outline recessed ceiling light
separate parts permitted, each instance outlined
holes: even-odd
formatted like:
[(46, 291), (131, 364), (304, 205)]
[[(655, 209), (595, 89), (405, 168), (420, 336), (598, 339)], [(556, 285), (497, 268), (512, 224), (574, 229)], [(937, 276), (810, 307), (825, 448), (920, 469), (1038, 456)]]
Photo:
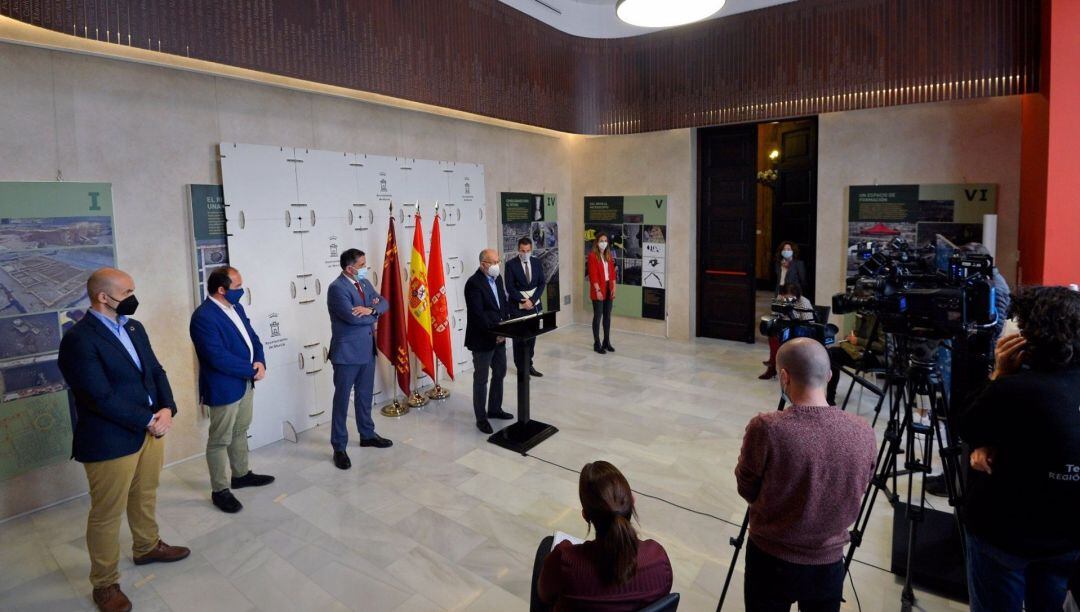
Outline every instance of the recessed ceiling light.
[(643, 27), (669, 27), (687, 24), (707, 18), (719, 11), (724, 5), (726, 0), (618, 0), (616, 7), (617, 16), (623, 21), (631, 25)]

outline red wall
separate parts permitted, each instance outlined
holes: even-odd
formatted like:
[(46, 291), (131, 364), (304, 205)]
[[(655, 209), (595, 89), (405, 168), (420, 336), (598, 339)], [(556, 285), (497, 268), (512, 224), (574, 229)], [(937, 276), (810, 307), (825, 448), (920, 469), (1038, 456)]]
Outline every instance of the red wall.
[(1078, 193), (1080, 170), (1080, 3), (1076, 0), (1053, 0), (1051, 12), (1050, 53), (1051, 61), (1046, 203), (1046, 243), (1043, 282), (1049, 284), (1080, 282), (1080, 251), (1076, 248), (1080, 241), (1080, 199)]
[(1021, 188), (1021, 217), (1019, 235), (1021, 282), (1049, 284), (1080, 283), (1080, 249), (1075, 248), (1080, 242), (1080, 199), (1077, 188), (1080, 171), (1080, 34), (1080, 0), (1043, 0), (1044, 34), (1042, 58), (1042, 93), (1025, 95), (1023, 103), (1023, 122)]

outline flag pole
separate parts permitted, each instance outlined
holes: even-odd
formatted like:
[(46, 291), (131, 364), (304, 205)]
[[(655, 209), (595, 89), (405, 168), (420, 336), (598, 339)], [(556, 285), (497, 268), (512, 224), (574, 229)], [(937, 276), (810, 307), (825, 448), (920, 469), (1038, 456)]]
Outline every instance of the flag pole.
[[(408, 406), (414, 408), (418, 408), (427, 404), (429, 400), (427, 396), (421, 394), (417, 388), (416, 378), (415, 374), (416, 370), (415, 351), (412, 350), (413, 358), (411, 370), (412, 378), (411, 383), (412, 393), (408, 399)], [(419, 216), (419, 199), (416, 202), (416, 215)]]
[[(440, 387), (438, 374), (439, 370), (439, 361), (437, 356), (434, 351), (434, 341), (432, 344), (434, 371), (435, 369), (434, 386), (426, 395), (433, 400), (444, 400), (450, 396), (450, 392), (447, 389)], [(438, 215), (438, 202), (436, 199), (433, 220), (433, 225)], [(441, 267), (442, 263), (440, 260), (439, 264)]]
[[(392, 378), (391, 383), (393, 390), (393, 398), (391, 402), (383, 406), (380, 411), (383, 416), (390, 417), (400, 417), (408, 413), (409, 407), (400, 402), (398, 398), (397, 366), (391, 361), (392, 373)], [(389, 204), (390, 218), (390, 223), (393, 224), (393, 205), (391, 200)], [(400, 271), (394, 266), (393, 272), (400, 275)], [(385, 300), (387, 296), (383, 296)]]

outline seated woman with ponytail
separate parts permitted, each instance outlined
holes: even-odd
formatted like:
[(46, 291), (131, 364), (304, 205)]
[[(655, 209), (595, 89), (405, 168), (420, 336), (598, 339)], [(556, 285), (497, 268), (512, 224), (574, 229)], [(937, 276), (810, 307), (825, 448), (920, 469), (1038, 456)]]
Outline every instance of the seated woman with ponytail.
[(671, 564), (663, 547), (653, 540), (639, 540), (631, 520), (636, 518), (633, 495), (626, 479), (616, 467), (602, 460), (584, 465), (579, 480), (579, 496), (583, 508), (582, 516), (596, 535), (594, 540), (575, 545), (565, 541), (554, 547), (544, 560), (535, 592), (534, 610), (545, 605), (556, 611), (585, 610), (620, 611), (637, 611), (671, 592), (673, 580)]

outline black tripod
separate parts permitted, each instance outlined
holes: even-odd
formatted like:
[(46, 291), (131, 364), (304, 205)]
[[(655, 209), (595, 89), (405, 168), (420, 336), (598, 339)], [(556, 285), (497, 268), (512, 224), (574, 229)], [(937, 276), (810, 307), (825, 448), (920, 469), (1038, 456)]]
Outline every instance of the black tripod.
[[(936, 356), (939, 340), (895, 335), (897, 346), (896, 368), (890, 371), (889, 390), (891, 397), (889, 419), (878, 455), (874, 474), (862, 501), (859, 514), (851, 533), (851, 543), (845, 558), (845, 570), (850, 566), (855, 550), (861, 543), (878, 493), (882, 492), (894, 507), (900, 496), (896, 489), (898, 476), (906, 474), (908, 478), (907, 496), (908, 544), (905, 568), (905, 581), (901, 596), (902, 610), (910, 610), (915, 601), (912, 585), (912, 563), (918, 524), (923, 521), (926, 504), (925, 477), (931, 472), (935, 438), (943, 469), (949, 504), (955, 507), (961, 505), (963, 498), (963, 485), (958, 464), (961, 448), (951, 427), (949, 401)], [(917, 506), (913, 504), (914, 476), (920, 475), (920, 492)], [(920, 398), (924, 398), (927, 420), (915, 419)], [(903, 452), (905, 459), (903, 472), (898, 469), (898, 456)], [(955, 513), (960, 528), (960, 513)], [(906, 444), (902, 452), (900, 446), (902, 440)], [(940, 428), (944, 422), (944, 436)]]
[[(725, 580), (721, 596), (717, 608), (717, 612), (722, 609), (733, 575), (737, 559), (744, 543), (749, 521), (749, 507), (744, 516), (738, 535), (729, 539), (729, 543), (735, 548), (733, 555)], [(776, 410), (783, 411), (785, 404), (785, 400), (782, 394)]]

